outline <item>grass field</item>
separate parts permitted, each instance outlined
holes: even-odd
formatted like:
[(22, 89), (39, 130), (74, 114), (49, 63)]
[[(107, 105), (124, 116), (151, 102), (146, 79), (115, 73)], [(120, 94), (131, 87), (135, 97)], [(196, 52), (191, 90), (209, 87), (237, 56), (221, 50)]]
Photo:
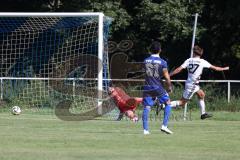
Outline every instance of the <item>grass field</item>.
[[(0, 160), (91, 160), (161, 160), (236, 160), (240, 158), (240, 121), (236, 121), (232, 118), (231, 121), (223, 121), (215, 119), (200, 121), (202, 120), (182, 121), (171, 121), (170, 128), (174, 131), (174, 135), (167, 135), (159, 131), (160, 121), (154, 121), (150, 122), (151, 134), (144, 136), (142, 133), (141, 122), (135, 124), (125, 120), (120, 122), (105, 120), (97, 120), (74, 122), (68, 122), (57, 119), (54, 115), (26, 114), (22, 114), (19, 116), (14, 116), (7, 112), (0, 113)], [(240, 117), (240, 113), (231, 113), (232, 117), (236, 117)], [(220, 113), (215, 114), (220, 116)]]

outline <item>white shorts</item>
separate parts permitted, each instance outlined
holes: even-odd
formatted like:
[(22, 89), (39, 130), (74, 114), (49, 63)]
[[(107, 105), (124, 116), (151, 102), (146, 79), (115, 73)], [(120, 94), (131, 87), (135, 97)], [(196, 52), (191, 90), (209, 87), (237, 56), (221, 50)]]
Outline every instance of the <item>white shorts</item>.
[(200, 90), (200, 86), (195, 84), (189, 83), (185, 83), (185, 89), (183, 93), (183, 98), (189, 100), (190, 100), (195, 93)]

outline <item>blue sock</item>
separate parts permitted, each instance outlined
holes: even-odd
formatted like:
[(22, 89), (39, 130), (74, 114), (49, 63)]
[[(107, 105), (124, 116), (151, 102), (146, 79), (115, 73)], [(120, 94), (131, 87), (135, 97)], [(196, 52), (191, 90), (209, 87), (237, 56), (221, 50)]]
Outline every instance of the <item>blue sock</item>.
[(148, 126), (148, 118), (150, 110), (150, 107), (149, 106), (145, 106), (143, 110), (142, 118), (143, 122), (143, 128), (144, 130), (148, 130), (149, 129)]
[(163, 125), (166, 126), (168, 125), (169, 117), (170, 119), (171, 110), (171, 106), (170, 105), (166, 105), (164, 111)]

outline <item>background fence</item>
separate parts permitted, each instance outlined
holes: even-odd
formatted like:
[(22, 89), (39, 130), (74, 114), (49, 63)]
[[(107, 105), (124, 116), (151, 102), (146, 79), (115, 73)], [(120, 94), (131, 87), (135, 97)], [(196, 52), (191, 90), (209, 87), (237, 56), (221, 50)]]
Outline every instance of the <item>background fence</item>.
[[(219, 94), (226, 93), (226, 98), (227, 102), (230, 102), (232, 96), (238, 96), (240, 93), (240, 80), (200, 80), (201, 85), (206, 86), (204, 85), (211, 84), (217, 89), (217, 88), (221, 90), (221, 92), (218, 90), (216, 94)], [(127, 90), (131, 90), (133, 91), (132, 96), (138, 96), (140, 96), (139, 93), (136, 95), (136, 92), (134, 95), (134, 91), (140, 90), (138, 91), (141, 91), (141, 86), (144, 85), (144, 80), (142, 79), (104, 79), (106, 80), (114, 82), (112, 83), (118, 86), (119, 85), (123, 87)], [(4, 77), (0, 77), (0, 98), (3, 99), (5, 91), (4, 90), (4, 80), (30, 80), (40, 80), (38, 81), (47, 80), (56, 80), (58, 79), (44, 78), (24, 78)], [(64, 78), (65, 81), (66, 80), (70, 81), (71, 84), (72, 82), (72, 86), (75, 87), (76, 85), (76, 81), (80, 81), (78, 80), (84, 81), (84, 79), (82, 78)], [(180, 84), (184, 85), (185, 80), (172, 80), (173, 84), (179, 86)], [(73, 87), (73, 92), (75, 90)], [(59, 78), (62, 79), (64, 79), (63, 78)]]
[[(88, 80), (81, 78), (34, 78), (0, 77), (0, 96), (2, 109), (11, 107), (14, 105), (18, 105), (24, 108), (26, 113), (28, 110), (29, 112), (37, 110), (37, 114), (54, 114), (53, 109), (60, 101), (64, 99), (73, 101), (72, 110), (77, 113), (92, 107), (96, 102), (97, 98), (94, 94), (90, 95), (85, 94), (90, 91), (85, 86), (86, 92), (80, 92), (79, 89), (83, 83), (87, 83), (91, 84), (92, 81), (97, 81), (97, 79)], [(200, 83), (201, 88), (205, 91), (206, 95), (205, 99), (207, 111), (225, 111), (236, 112), (240, 111), (240, 80), (201, 80)], [(142, 87), (144, 84), (144, 79), (103, 79), (106, 81), (110, 81), (114, 85), (122, 88), (131, 96), (138, 97), (142, 97)], [(191, 101), (188, 104), (188, 112), (185, 112), (180, 108), (173, 110), (172, 117), (176, 120), (191, 119), (191, 111), (199, 111), (196, 97), (193, 97)], [(181, 98), (183, 93), (185, 80), (172, 80), (174, 91), (170, 94), (171, 100), (176, 100)], [(59, 90), (51, 85), (49, 85), (52, 81), (56, 82), (62, 81), (64, 86), (69, 86), (62, 89), (64, 90)], [(108, 118), (116, 119), (119, 112), (117, 108), (107, 115)], [(151, 116), (153, 120), (161, 119), (162, 113), (157, 115), (152, 111)], [(142, 106), (138, 106), (138, 113), (141, 117)]]
[[(67, 99), (72, 100), (76, 103), (76, 106), (81, 108), (84, 106), (92, 106), (98, 98), (92, 94), (87, 94), (92, 86), (91, 87), (92, 81), (97, 81), (97, 79), (90, 80), (86, 80), (82, 78), (26, 78), (0, 77), (0, 97), (1, 101), (5, 102), (11, 106), (14, 104), (29, 108), (51, 107), (49, 108), (55, 107), (57, 103), (63, 99)], [(205, 102), (206, 100), (207, 110), (216, 111), (220, 110), (225, 111), (240, 111), (240, 80), (201, 80), (200, 83), (201, 88), (205, 91), (206, 95)], [(106, 81), (111, 81), (112, 85), (118, 86), (124, 89), (130, 96), (141, 97), (142, 95), (142, 87), (144, 84), (144, 79), (103, 79)], [(171, 100), (176, 100), (181, 98), (184, 88), (184, 84), (185, 80), (171, 80), (174, 86), (174, 90), (172, 94), (170, 94)], [(198, 108), (196, 97), (193, 97), (189, 103), (189, 109), (193, 109)], [(55, 84), (51, 81), (54, 81), (57, 85), (60, 80), (63, 87), (62, 91), (58, 89), (59, 85), (57, 87), (49, 84)], [(84, 87), (85, 92), (81, 92), (83, 83), (87, 83), (90, 88)]]
[[(200, 86), (203, 85), (205, 86), (207, 84), (214, 84), (216, 88), (216, 86), (217, 84), (217, 88), (221, 88), (221, 92), (222, 91), (227, 94), (225, 95), (227, 96), (226, 98), (229, 103), (231, 100), (231, 95), (235, 95), (235, 96), (240, 94), (240, 80), (200, 80)], [(116, 84), (120, 84), (119, 83), (124, 86), (124, 84), (127, 84), (127, 86), (131, 84), (135, 85), (133, 84), (144, 84), (144, 80), (142, 79), (112, 79)], [(181, 83), (184, 84), (185, 80), (172, 80), (173, 84), (177, 84)], [(218, 94), (220, 93), (215, 93)]]

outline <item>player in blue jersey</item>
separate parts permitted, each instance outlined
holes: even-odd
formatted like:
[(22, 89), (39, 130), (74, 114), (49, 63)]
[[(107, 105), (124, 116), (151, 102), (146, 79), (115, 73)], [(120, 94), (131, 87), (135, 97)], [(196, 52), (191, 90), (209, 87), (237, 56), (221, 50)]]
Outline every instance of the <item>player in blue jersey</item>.
[[(145, 70), (146, 75), (145, 78), (145, 83), (143, 93), (143, 103), (144, 107), (142, 116), (143, 124), (144, 134), (150, 134), (149, 130), (148, 121), (149, 113), (151, 109), (151, 108), (155, 103), (154, 98), (155, 100), (156, 97), (160, 104), (165, 104), (164, 112), (164, 116), (162, 125), (161, 130), (162, 131), (168, 134), (172, 134), (173, 132), (172, 131), (168, 129), (168, 121), (171, 113), (170, 98), (168, 94), (168, 92), (172, 92), (172, 87), (170, 77), (168, 72), (167, 65), (166, 61), (160, 58), (161, 46), (160, 42), (154, 41), (151, 46), (151, 56), (147, 58), (144, 60)], [(164, 88), (162, 84), (162, 77), (166, 79), (167, 92)]]

